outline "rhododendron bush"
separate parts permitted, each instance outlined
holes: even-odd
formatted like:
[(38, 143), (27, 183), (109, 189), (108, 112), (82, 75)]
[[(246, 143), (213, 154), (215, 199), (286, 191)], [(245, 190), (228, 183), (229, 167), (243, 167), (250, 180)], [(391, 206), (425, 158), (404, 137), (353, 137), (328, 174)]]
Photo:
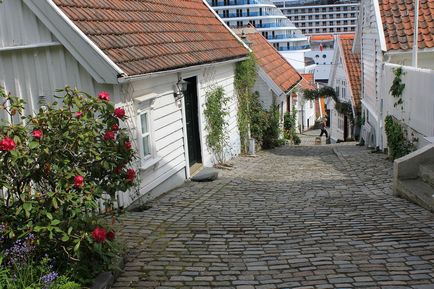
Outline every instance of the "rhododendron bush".
[[(14, 242), (32, 234), (39, 254), (49, 254), (63, 255), (68, 262), (77, 262), (94, 246), (112, 242), (115, 237), (114, 230), (99, 227), (101, 215), (96, 217), (97, 201), (105, 192), (114, 200), (117, 191), (125, 191), (134, 186), (136, 173), (131, 165), (135, 155), (127, 133), (121, 123), (126, 120), (125, 109), (114, 107), (107, 92), (101, 92), (97, 98), (67, 87), (57, 92), (64, 95), (56, 102), (42, 105), (40, 110), (32, 115), (23, 116), (24, 101), (5, 93), (0, 87), (0, 116), (4, 116), (0, 124), (0, 186), (6, 194), (0, 194), (0, 224), (3, 228), (3, 247), (12, 246)], [(110, 212), (110, 201), (105, 205)]]

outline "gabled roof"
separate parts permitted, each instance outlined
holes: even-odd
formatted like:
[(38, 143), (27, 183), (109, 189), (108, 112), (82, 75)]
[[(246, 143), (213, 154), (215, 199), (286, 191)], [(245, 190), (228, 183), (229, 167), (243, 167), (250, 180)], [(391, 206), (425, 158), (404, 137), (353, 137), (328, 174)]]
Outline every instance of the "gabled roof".
[(305, 73), (307, 74), (301, 74), (302, 78), (303, 79), (299, 82), (298, 86), (304, 90), (315, 90), (316, 88), (315, 84), (314, 83), (314, 78), (313, 74), (309, 73)]
[(185, 67), (234, 59), (246, 56), (248, 51), (245, 47), (224, 25), (202, 0), (149, 0), (143, 1), (109, 0), (88, 1), (78, 0), (52, 0), (55, 4), (102, 52), (129, 76), (133, 76)]
[(289, 62), (257, 31), (253, 28), (245, 28), (241, 29), (235, 30), (239, 36), (243, 33), (245, 38), (250, 42), (250, 46), (256, 59), (257, 63), (269, 77), (282, 91), (286, 93), (301, 80), (301, 76)]
[(309, 82), (314, 83), (314, 74), (312, 73), (301, 73), (301, 76), (307, 80)]
[[(378, 0), (379, 4), (381, 18), (384, 30), (384, 33), (387, 50), (407, 50), (412, 49), (414, 32), (414, 0)], [(421, 49), (434, 47), (434, 0), (419, 0), (419, 25), (418, 48)]]
[(361, 72), (360, 55), (352, 52), (353, 43), (355, 35), (353, 34), (348, 34), (346, 35), (340, 35), (338, 38), (340, 49), (341, 56), (344, 61), (346, 74), (349, 81), (352, 97), (354, 108), (356, 112), (360, 112), (361, 108)]

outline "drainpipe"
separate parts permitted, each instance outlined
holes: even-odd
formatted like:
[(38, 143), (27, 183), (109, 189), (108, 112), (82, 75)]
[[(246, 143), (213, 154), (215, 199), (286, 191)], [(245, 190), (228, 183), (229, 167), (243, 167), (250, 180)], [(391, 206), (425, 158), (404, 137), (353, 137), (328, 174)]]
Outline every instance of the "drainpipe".
[(416, 69), (418, 65), (418, 54), (417, 56), (418, 48), (418, 33), (419, 9), (419, 0), (415, 0), (414, 17), (414, 35), (412, 57), (412, 67), (413, 65)]

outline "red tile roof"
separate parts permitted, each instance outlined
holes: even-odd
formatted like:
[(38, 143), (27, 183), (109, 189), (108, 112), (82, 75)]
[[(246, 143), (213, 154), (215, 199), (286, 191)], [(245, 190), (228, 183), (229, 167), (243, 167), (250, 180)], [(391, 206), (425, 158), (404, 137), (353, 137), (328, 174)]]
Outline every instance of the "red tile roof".
[[(382, 20), (387, 48), (387, 50), (407, 50), (411, 49), (413, 45), (414, 19), (414, 0), (379, 0), (380, 12)], [(420, 0), (419, 5), (419, 26), (418, 47), (421, 49), (434, 47), (434, 0)]]
[(305, 74), (301, 74), (302, 78), (302, 79), (299, 83), (299, 85), (302, 89), (307, 90), (315, 90), (316, 88), (314, 80), (314, 75), (311, 73), (303, 73)]
[(301, 89), (306, 90), (316, 90), (316, 86), (311, 82), (307, 80), (307, 79), (303, 77), (301, 81), (298, 83), (300, 84), (298, 84)]
[(314, 35), (310, 37), (311, 41), (327, 41), (334, 40), (334, 36), (331, 34), (325, 34), (321, 35)]
[(304, 78), (309, 82), (310, 82), (314, 84), (314, 74), (310, 73), (303, 73), (300, 75)]
[(352, 52), (353, 43), (354, 39), (354, 33), (351, 37), (348, 35), (339, 36), (340, 47), (341, 49), (341, 54), (343, 57), (345, 62), (347, 75), (349, 79), (352, 93), (353, 102), (355, 106), (355, 111), (360, 113), (361, 109), (361, 72), (360, 55)]
[(128, 75), (137, 75), (208, 63), (216, 62), (243, 57), (248, 53), (247, 49), (229, 32), (215, 15), (201, 0), (149, 0), (143, 1), (121, 0), (54, 0), (55, 4), (111, 59)]
[(277, 85), (281, 88), (283, 92), (287, 92), (301, 80), (301, 76), (283, 56), (259, 33), (253, 28), (246, 28), (235, 30), (240, 35), (244, 31), (248, 41), (251, 43), (250, 46), (256, 59), (257, 63), (273, 81)]

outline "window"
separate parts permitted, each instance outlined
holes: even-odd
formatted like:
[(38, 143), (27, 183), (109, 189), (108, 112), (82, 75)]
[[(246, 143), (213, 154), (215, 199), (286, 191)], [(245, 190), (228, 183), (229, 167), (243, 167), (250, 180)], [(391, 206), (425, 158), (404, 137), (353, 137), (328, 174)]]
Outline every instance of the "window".
[(151, 143), (150, 132), (149, 119), (150, 111), (146, 110), (148, 111), (144, 111), (139, 114), (141, 131), (139, 136), (140, 150), (141, 156), (143, 161), (144, 160), (145, 161), (151, 157)]
[(152, 166), (158, 163), (159, 159), (157, 155), (153, 137), (152, 116), (155, 101), (158, 95), (153, 93), (140, 97), (134, 99), (137, 109), (137, 139), (138, 151), (140, 158), (141, 165), (141, 169), (147, 169)]

